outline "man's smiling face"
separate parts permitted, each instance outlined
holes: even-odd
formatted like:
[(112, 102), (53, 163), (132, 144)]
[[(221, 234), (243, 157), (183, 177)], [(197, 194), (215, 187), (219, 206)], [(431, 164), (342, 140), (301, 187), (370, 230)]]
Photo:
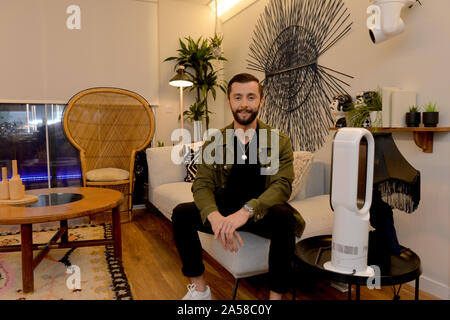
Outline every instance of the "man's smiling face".
[(227, 103), (230, 108), (234, 118), (236, 122), (241, 125), (246, 126), (254, 122), (258, 114), (259, 110), (262, 105), (264, 101), (261, 97), (259, 90), (259, 83), (252, 81), (250, 82), (241, 83), (237, 82), (234, 82), (231, 87), (231, 91), (227, 100)]

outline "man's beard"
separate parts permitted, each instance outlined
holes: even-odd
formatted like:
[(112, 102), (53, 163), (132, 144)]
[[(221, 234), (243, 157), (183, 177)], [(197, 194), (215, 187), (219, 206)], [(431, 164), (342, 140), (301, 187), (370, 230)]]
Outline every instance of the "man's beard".
[[(233, 111), (232, 109), (233, 118), (234, 116), (235, 121), (241, 125), (247, 125), (253, 122), (257, 116), (260, 108), (259, 109), (259, 105), (258, 108), (256, 111), (250, 110), (252, 109), (244, 108), (239, 110)], [(250, 113), (250, 116), (245, 120), (241, 119), (239, 116), (239, 112), (242, 112), (240, 111), (245, 111)]]

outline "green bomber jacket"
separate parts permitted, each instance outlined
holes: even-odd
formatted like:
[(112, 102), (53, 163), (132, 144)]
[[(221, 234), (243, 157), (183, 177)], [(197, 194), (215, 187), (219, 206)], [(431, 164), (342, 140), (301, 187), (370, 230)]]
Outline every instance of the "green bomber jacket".
[[(266, 175), (265, 190), (259, 197), (248, 201), (253, 208), (255, 213), (253, 219), (257, 221), (263, 218), (267, 213), (270, 207), (287, 202), (292, 192), (292, 183), (294, 178), (293, 161), (293, 153), (290, 138), (285, 134), (275, 129), (258, 119), (258, 129), (260, 133), (259, 137), (260, 141), (257, 155), (262, 171)], [(223, 192), (226, 186), (227, 179), (232, 167), (232, 159), (234, 159), (233, 137), (229, 134), (233, 128), (233, 122), (222, 130), (216, 130), (216, 135), (203, 145), (201, 163), (197, 164), (197, 174), (192, 186), (194, 200), (200, 212), (203, 223), (207, 223), (207, 216), (214, 211), (218, 211), (214, 195)], [(304, 221), (297, 211), (295, 217), (295, 234), (300, 237), (304, 228)]]

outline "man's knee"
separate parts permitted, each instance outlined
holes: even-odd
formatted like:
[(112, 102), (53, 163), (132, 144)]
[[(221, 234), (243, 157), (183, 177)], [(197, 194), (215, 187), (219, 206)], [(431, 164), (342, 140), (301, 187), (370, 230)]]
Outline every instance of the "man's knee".
[(173, 209), (172, 214), (172, 223), (175, 224), (183, 224), (189, 221), (192, 221), (193, 214), (197, 209), (194, 203), (183, 203), (179, 204)]
[(274, 221), (278, 226), (288, 230), (294, 229), (295, 220), (294, 211), (295, 209), (290, 206), (291, 205), (285, 204), (281, 204), (273, 206), (269, 209), (269, 213), (271, 213), (275, 217)]

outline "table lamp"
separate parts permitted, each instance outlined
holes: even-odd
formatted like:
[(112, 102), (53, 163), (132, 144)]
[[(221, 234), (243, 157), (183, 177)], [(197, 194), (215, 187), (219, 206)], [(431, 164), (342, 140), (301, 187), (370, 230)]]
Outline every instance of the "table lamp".
[(183, 123), (183, 88), (185, 87), (189, 87), (193, 85), (193, 83), (185, 73), (185, 67), (180, 65), (176, 67), (176, 71), (177, 73), (168, 83), (172, 86), (179, 87), (180, 97), (180, 113), (181, 129), (183, 129), (184, 128)]

